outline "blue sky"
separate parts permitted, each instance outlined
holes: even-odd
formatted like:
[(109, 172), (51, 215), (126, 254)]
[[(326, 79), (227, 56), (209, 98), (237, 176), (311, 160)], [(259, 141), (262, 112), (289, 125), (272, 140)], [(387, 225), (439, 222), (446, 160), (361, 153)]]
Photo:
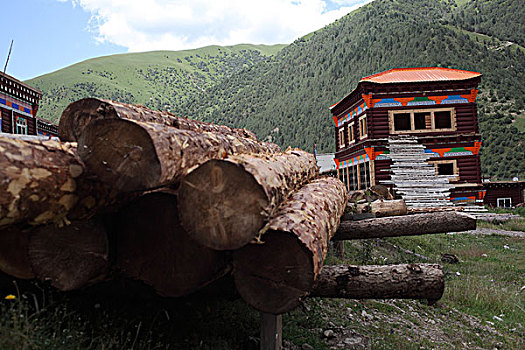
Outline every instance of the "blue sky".
[(158, 50), (178, 50), (196, 48), (212, 44), (229, 45), (243, 43), (266, 44), (289, 43), (301, 36), (318, 29), (371, 0), (125, 0), (0, 0), (3, 14), (0, 26), (0, 63), (3, 71), (11, 40), (15, 40), (6, 73), (23, 80), (44, 74), (90, 58), (118, 53)]

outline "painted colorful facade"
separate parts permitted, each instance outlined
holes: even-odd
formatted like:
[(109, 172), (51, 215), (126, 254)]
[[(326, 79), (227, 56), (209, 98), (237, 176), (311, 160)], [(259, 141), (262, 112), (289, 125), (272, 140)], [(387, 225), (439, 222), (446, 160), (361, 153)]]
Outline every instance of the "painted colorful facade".
[(388, 146), (389, 138), (402, 135), (416, 136), (419, 143), (424, 144), (425, 152), (431, 156), (428, 162), (435, 165), (436, 174), (449, 176), (449, 180), (454, 186), (449, 199), (455, 202), (465, 202), (482, 203), (484, 194), (481, 182), (481, 176), (479, 152), (482, 144), (478, 125), (476, 99), (478, 94), (477, 88), (481, 78), (481, 73), (462, 70), (436, 67), (408, 68), (393, 69), (363, 78), (352, 92), (330, 107), (334, 123), (336, 145), (335, 160), (340, 179), (347, 184), (349, 190), (362, 189), (375, 184), (387, 183), (391, 177), (390, 167), (392, 163)]
[(42, 119), (36, 117), (40, 101), (42, 97), (42, 93), (38, 90), (22, 82), (11, 76), (0, 72), (0, 132), (4, 133), (34, 135), (53, 136), (57, 136), (57, 126)]

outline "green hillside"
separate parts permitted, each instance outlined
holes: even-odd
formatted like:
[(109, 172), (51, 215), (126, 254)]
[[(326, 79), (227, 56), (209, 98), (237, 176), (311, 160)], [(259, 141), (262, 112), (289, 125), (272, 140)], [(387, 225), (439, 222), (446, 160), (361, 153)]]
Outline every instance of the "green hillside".
[[(269, 60), (247, 68), (215, 85), (183, 104), (175, 111), (212, 121), (252, 129), (259, 137), (271, 139), (283, 146), (290, 145), (310, 149), (315, 141), (321, 151), (334, 151), (333, 127), (328, 107), (346, 95), (354, 88), (361, 77), (394, 67), (439, 66), (479, 71), (483, 74), (479, 104), (480, 127), (485, 141), (482, 151), (483, 174), (507, 179), (516, 176), (525, 177), (525, 136), (522, 119), (524, 114), (525, 96), (525, 48), (507, 41), (513, 37), (516, 26), (500, 24), (516, 19), (523, 21), (525, 14), (519, 0), (500, 1), (500, 7), (484, 8), (487, 13), (472, 10), (472, 1), (449, 1), (427, 0), (417, 1), (396, 0), (392, 1), (376, 1), (344, 17), (319, 31), (297, 40)], [(491, 12), (499, 14), (489, 20), (492, 25), (482, 20), (484, 33), (470, 32), (470, 21), (458, 21), (454, 18), (465, 16), (473, 11), (489, 17)]]
[(264, 46), (242, 45), (227, 47), (213, 46), (195, 50), (174, 52), (164, 51), (110, 56), (86, 61), (29, 81), (45, 93), (39, 115), (55, 121), (69, 102), (86, 96), (98, 96), (126, 102), (140, 103), (152, 108), (169, 110), (180, 115), (186, 115), (205, 120), (253, 130), (260, 138), (274, 141), (283, 146), (296, 146), (311, 150), (314, 141), (322, 152), (334, 151), (333, 126), (328, 107), (351, 91), (361, 77), (395, 67), (440, 66), (478, 71), (483, 74), (478, 101), (480, 126), (484, 141), (481, 158), (483, 173), (500, 179), (525, 178), (525, 46), (524, 30), (525, 12), (521, 0), (420, 0), (416, 2), (405, 0), (377, 0), (353, 12), (322, 29), (298, 39), (290, 45)]
[(57, 122), (62, 112), (69, 103), (84, 97), (101, 97), (124, 102), (138, 103), (157, 109), (169, 110), (175, 105), (180, 105), (187, 98), (207, 88), (216, 82), (242, 69), (267, 60), (285, 45), (252, 45), (247, 44), (228, 47), (210, 46), (194, 50), (176, 51), (161, 51), (113, 55), (87, 60), (54, 72), (26, 81), (44, 92), (39, 112), (40, 117)]

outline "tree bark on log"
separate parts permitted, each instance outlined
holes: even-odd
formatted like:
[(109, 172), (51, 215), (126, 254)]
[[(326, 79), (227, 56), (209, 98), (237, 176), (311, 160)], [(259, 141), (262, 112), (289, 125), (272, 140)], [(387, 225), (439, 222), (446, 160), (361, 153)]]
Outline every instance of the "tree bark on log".
[(376, 215), (376, 217), (396, 216), (403, 215), (407, 215), (407, 208), (404, 200), (386, 200), (378, 199), (380, 200), (373, 201), (370, 205), (371, 209), (370, 212)]
[(456, 212), (440, 212), (378, 218), (355, 221), (342, 221), (332, 240), (340, 241), (344, 240), (377, 238), (418, 235), (467, 231), (476, 229), (476, 219), (471, 216)]
[(273, 215), (279, 204), (294, 191), (310, 180), (318, 177), (318, 169), (313, 155), (297, 149), (289, 149), (285, 153), (276, 155), (257, 155), (253, 154), (235, 155), (222, 160), (211, 160), (205, 163), (192, 172), (182, 181), (179, 191), (179, 212), (182, 224), (193, 239), (205, 246), (219, 250), (230, 250), (237, 249), (254, 240), (260, 235), (265, 224)]
[(126, 275), (150, 285), (161, 295), (169, 297), (180, 297), (196, 291), (226, 274), (230, 269), (230, 254), (209, 249), (191, 240), (178, 221), (177, 198), (174, 194), (162, 192), (154, 192), (139, 198), (123, 209), (120, 213), (116, 233), (116, 257), (117, 267)]
[(35, 277), (29, 261), (28, 253), (29, 235), (29, 228), (23, 229), (17, 226), (11, 226), (0, 230), (0, 270), (11, 276), (22, 279), (31, 279)]
[(405, 264), (403, 265), (351, 266), (324, 266), (314, 288), (309, 296), (314, 297), (344, 298), (353, 299), (388, 299), (392, 298), (399, 299), (427, 299), (431, 301), (437, 301), (442, 297), (444, 289), (444, 275), (440, 265), (434, 264)]
[(100, 218), (94, 218), (87, 221), (74, 222), (67, 226), (59, 227), (53, 224), (35, 228), (30, 235), (29, 244), (29, 257), (32, 268), (38, 279), (50, 282), (53, 286), (62, 291), (76, 290), (87, 285), (92, 281), (104, 276), (109, 268), (109, 246), (106, 228)]
[(84, 128), (91, 122), (98, 119), (128, 119), (136, 121), (145, 122), (156, 123), (180, 129), (198, 131), (200, 132), (205, 131), (231, 135), (238, 137), (248, 138), (257, 141), (255, 134), (247, 129), (236, 129), (221, 125), (216, 125), (186, 118), (177, 117), (168, 112), (153, 111), (143, 106), (123, 103), (107, 100), (95, 98), (85, 98), (72, 103), (63, 111), (59, 124), (59, 138), (63, 141), (77, 142)]
[(344, 184), (334, 178), (327, 177), (313, 181), (296, 192), (281, 206), (265, 228), (266, 232), (261, 238), (263, 242), (259, 244), (250, 244), (234, 252), (234, 278), (238, 292), (248, 304), (265, 313), (280, 314), (291, 310), (299, 305), (301, 301), (311, 290), (320, 271), (328, 249), (328, 242), (336, 229), (346, 204), (346, 190)]
[(104, 207), (116, 206), (130, 199), (126, 196), (121, 195), (109, 186), (86, 177), (83, 164), (76, 154), (76, 143), (65, 143), (49, 140), (24, 140), (0, 137), (0, 190), (3, 194), (0, 198), (0, 228), (9, 225), (17, 223), (27, 223), (31, 225), (47, 224), (52, 222), (61, 224), (70, 220), (88, 219)]
[(253, 140), (241, 137), (236, 137), (231, 134), (224, 134), (177, 129), (153, 123), (136, 122), (125, 119), (101, 119), (92, 122), (86, 126), (79, 140), (79, 154), (89, 171), (94, 174), (102, 181), (109, 184), (122, 191), (133, 191), (153, 189), (174, 184), (195, 167), (210, 159), (217, 158), (221, 159), (229, 155), (241, 153), (273, 153), (280, 150), (275, 144), (263, 144)]

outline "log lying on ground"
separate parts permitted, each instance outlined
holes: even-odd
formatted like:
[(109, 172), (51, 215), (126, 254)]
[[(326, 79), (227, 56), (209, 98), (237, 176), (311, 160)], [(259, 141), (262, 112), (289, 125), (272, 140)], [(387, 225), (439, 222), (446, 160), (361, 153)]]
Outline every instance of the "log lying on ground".
[(356, 266), (324, 266), (320, 274), (315, 287), (309, 295), (313, 297), (347, 298), (352, 299), (387, 299), (391, 298), (426, 299), (433, 301), (439, 300), (443, 296), (444, 286), (444, 275), (440, 266), (436, 264), (405, 264), (400, 265)]
[(449, 211), (451, 212), (441, 212), (377, 218), (358, 221), (342, 221), (333, 239), (337, 241), (355, 239), (381, 238), (388, 237), (419, 235), (467, 231), (476, 229), (476, 218), (465, 214)]
[(181, 129), (197, 131), (205, 131), (232, 135), (238, 137), (248, 138), (257, 141), (255, 134), (247, 129), (235, 129), (225, 126), (212, 124), (175, 116), (167, 112), (153, 111), (143, 106), (121, 103), (108, 100), (93, 98), (85, 98), (72, 103), (63, 111), (59, 124), (59, 138), (63, 141), (77, 141), (86, 125), (95, 120), (100, 119), (128, 119), (143, 122), (151, 122)]
[(128, 200), (127, 196), (122, 196), (110, 187), (85, 177), (84, 165), (76, 154), (76, 144), (70, 143), (62, 143), (50, 140), (24, 140), (0, 137), (0, 195), (0, 227), (17, 223), (27, 223), (31, 225), (47, 224), (51, 222), (60, 223), (69, 219), (87, 219), (103, 208), (115, 205)]
[(136, 200), (123, 209), (120, 215), (116, 231), (117, 267), (126, 275), (150, 285), (161, 295), (169, 297), (178, 297), (194, 292), (221, 277), (230, 270), (229, 255), (224, 252), (215, 251), (200, 245), (190, 239), (179, 223), (177, 209), (177, 197), (173, 194), (157, 192), (148, 194)]
[(328, 242), (338, 225), (346, 203), (346, 191), (343, 183), (334, 178), (321, 178), (306, 185), (292, 195), (290, 199), (283, 203), (265, 228), (267, 232), (262, 235), (262, 244), (250, 244), (234, 252), (234, 278), (238, 292), (248, 304), (263, 312), (277, 314), (289, 311), (298, 306), (302, 298), (306, 296), (312, 288), (321, 268), (327, 253)]
[(98, 119), (87, 125), (79, 139), (79, 154), (89, 170), (96, 175), (98, 179), (113, 186), (122, 191), (132, 191), (152, 189), (176, 183), (193, 168), (212, 158), (223, 158), (229, 155), (243, 153), (274, 153), (279, 147), (273, 144), (263, 144), (251, 139), (225, 134), (184, 130), (164, 126), (159, 124), (151, 123), (136, 122), (124, 119)]
[(91, 281), (99, 279), (106, 274), (109, 267), (109, 246), (106, 228), (98, 217), (85, 221), (73, 222), (67, 226), (59, 227), (53, 224), (37, 227), (31, 233), (29, 241), (29, 258), (32, 268), (38, 279), (50, 282), (53, 286), (62, 291), (68, 291), (78, 289), (88, 285)]
[(291, 149), (282, 154), (274, 155), (257, 155), (251, 154), (231, 156), (223, 160), (211, 160), (205, 163), (192, 172), (182, 181), (179, 191), (179, 212), (182, 224), (194, 240), (212, 249), (223, 250), (238, 249), (256, 238), (267, 221), (273, 215), (279, 204), (294, 191), (310, 180), (318, 177), (318, 169), (313, 155), (300, 150)]
[(30, 279), (35, 277), (29, 261), (28, 252), (29, 233), (30, 229), (16, 226), (11, 226), (0, 230), (0, 270), (11, 276), (22, 279)]
[(371, 209), (371, 213), (375, 214), (377, 218), (378, 217), (392, 216), (407, 215), (407, 207), (404, 200), (384, 200), (380, 199), (375, 201), (370, 204)]

